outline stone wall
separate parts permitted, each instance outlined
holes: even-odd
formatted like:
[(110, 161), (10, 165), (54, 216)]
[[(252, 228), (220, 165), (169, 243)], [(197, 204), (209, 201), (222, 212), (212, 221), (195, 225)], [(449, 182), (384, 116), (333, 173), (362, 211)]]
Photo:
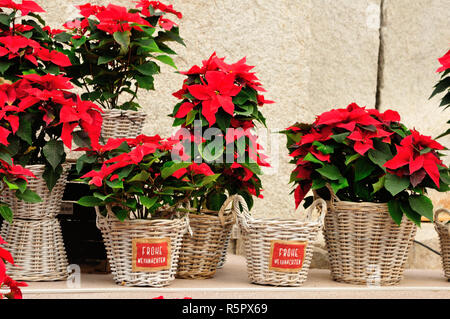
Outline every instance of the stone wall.
[[(227, 56), (227, 62), (233, 62), (246, 55), (249, 63), (253, 65), (264, 86), (268, 91), (266, 98), (275, 100), (276, 104), (266, 105), (263, 111), (267, 119), (268, 127), (273, 133), (297, 121), (312, 121), (316, 114), (335, 107), (344, 107), (352, 102), (372, 108), (377, 106), (382, 110), (392, 108), (399, 111), (405, 124), (415, 128), (425, 134), (435, 136), (444, 130), (444, 124), (450, 117), (450, 110), (443, 112), (438, 108), (439, 98), (427, 100), (439, 76), (434, 72), (438, 66), (437, 58), (441, 56), (448, 50), (450, 35), (450, 1), (446, 0), (281, 0), (276, 2), (268, 0), (195, 0), (165, 0), (183, 13), (184, 17), (180, 22), (180, 32), (186, 43), (186, 47), (174, 46), (179, 55), (174, 60), (181, 70), (199, 63), (214, 51), (220, 56)], [(288, 181), (291, 170), (283, 136), (274, 134), (266, 143), (267, 153), (272, 156), (273, 168), (263, 177), (264, 199), (256, 201), (253, 213), (260, 216), (287, 216), (293, 213), (294, 201)], [(139, 99), (148, 115), (145, 133), (167, 135), (173, 132), (170, 118), (166, 116), (177, 101), (170, 94), (179, 89), (184, 78), (167, 67), (155, 80), (156, 92), (143, 92)], [(65, 21), (76, 16), (75, 4), (80, 4), (78, 0), (37, 1), (48, 11), (47, 18), (51, 26), (58, 27)], [(450, 206), (448, 195), (435, 196), (437, 204)], [(132, 1), (114, 0), (116, 4), (129, 5)], [(91, 3), (106, 5), (111, 1), (95, 0)], [(450, 148), (450, 137), (440, 142)]]

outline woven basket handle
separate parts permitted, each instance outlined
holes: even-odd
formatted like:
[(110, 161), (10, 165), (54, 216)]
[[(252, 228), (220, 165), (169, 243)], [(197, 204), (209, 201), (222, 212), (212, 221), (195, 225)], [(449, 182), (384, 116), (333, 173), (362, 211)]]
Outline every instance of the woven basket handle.
[(449, 234), (450, 236), (450, 226), (446, 225), (445, 224), (440, 222), (438, 218), (439, 218), (439, 215), (443, 214), (441, 213), (446, 213), (450, 215), (450, 210), (444, 208), (440, 208), (436, 210), (434, 214), (434, 222), (443, 226), (447, 226), (448, 228)]
[(100, 219), (102, 218), (106, 218), (100, 214), (100, 210), (98, 206), (95, 206), (96, 218), (96, 226), (99, 230), (100, 229), (99, 222), (100, 224)]
[(330, 193), (331, 198), (330, 201), (331, 205), (335, 204), (334, 203), (334, 202), (338, 202), (340, 201), (336, 194), (334, 192), (330, 184), (328, 183), (327, 182), (326, 186)]
[(321, 228), (324, 223), (324, 221), (325, 215), (327, 211), (327, 206), (326, 201), (321, 198), (318, 198), (311, 204), (306, 213), (306, 216), (307, 220), (312, 221), (314, 220), (314, 211), (319, 205), (320, 207), (320, 212), (317, 217), (317, 221), (319, 224)]
[[(229, 206), (231, 202), (233, 206), (236, 195), (231, 195), (233, 196), (229, 196), (221, 207), (219, 211), (218, 216), (222, 226), (225, 227), (225, 219), (224, 214), (228, 206)], [(235, 221), (236, 219), (236, 218), (234, 214), (233, 214)], [(233, 223), (235, 222), (234, 220)]]
[[(249, 213), (248, 207), (246, 202), (244, 198), (240, 195), (236, 195), (234, 199), (233, 206), (233, 212), (236, 216), (237, 222), (238, 220), (238, 225), (246, 232), (248, 233), (250, 229), (249, 223), (253, 220), (253, 218)], [(241, 209), (242, 206), (242, 211)]]

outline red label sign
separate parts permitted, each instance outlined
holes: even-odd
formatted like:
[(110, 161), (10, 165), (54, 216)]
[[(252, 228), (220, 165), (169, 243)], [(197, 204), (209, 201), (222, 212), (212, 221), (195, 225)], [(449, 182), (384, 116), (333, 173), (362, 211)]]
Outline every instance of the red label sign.
[(171, 257), (170, 238), (140, 238), (132, 240), (133, 249), (132, 264), (132, 271), (144, 271), (149, 272), (167, 269), (169, 269), (171, 264)]
[(302, 268), (306, 250), (307, 242), (291, 241), (279, 241), (275, 240), (271, 242), (271, 251), (269, 263), (269, 269), (278, 271), (289, 272), (297, 272)]

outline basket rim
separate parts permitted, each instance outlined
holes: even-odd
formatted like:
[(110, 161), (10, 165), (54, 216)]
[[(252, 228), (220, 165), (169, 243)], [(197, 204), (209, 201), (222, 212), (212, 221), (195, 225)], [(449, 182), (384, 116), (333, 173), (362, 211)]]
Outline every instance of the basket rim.
[(139, 110), (138, 111), (132, 110), (112, 109), (108, 109), (102, 108), (103, 112), (104, 112), (103, 116), (106, 115), (110, 114), (117, 115), (115, 114), (119, 115), (124, 113), (126, 114), (141, 115), (145, 115), (147, 114), (143, 111)]
[(325, 200), (328, 202), (332, 202), (333, 205), (343, 204), (348, 205), (362, 205), (360, 204), (367, 206), (379, 206), (388, 207), (388, 203), (386, 202), (370, 202), (364, 201), (358, 202), (339, 200), (332, 201), (330, 200)]

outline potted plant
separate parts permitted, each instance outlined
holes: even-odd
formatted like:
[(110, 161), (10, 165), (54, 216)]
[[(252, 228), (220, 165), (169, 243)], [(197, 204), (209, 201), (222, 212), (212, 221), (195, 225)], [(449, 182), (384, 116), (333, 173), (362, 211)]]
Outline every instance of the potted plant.
[[(269, 166), (253, 131), (256, 122), (265, 125), (265, 119), (260, 110), (261, 105), (274, 102), (265, 100), (259, 92), (265, 91), (254, 73), (249, 71), (254, 67), (246, 64), (245, 57), (234, 64), (228, 64), (214, 53), (208, 59), (203, 61), (201, 66), (195, 65), (187, 71), (179, 73), (186, 75), (182, 88), (172, 95), (181, 100), (175, 107), (171, 115), (174, 119), (173, 126), (182, 126), (177, 135), (184, 135), (184, 145), (195, 162), (207, 162), (214, 172), (221, 175), (214, 182), (214, 186), (201, 197), (191, 199), (191, 206), (195, 211), (190, 214), (191, 226), (194, 233), (193, 237), (185, 236), (179, 264), (178, 278), (209, 278), (214, 276), (217, 268), (223, 265), (233, 222), (230, 215), (226, 223), (220, 218), (228, 204), (233, 202), (230, 196), (239, 195), (244, 197), (250, 209), (253, 205), (252, 196), (261, 197), (261, 182), (259, 176), (262, 172), (260, 166)], [(216, 239), (210, 241), (211, 236)]]
[[(66, 163), (66, 147), (70, 149), (75, 135), (80, 142), (98, 141), (100, 134), (102, 120), (100, 108), (90, 101), (83, 101), (76, 95), (68, 90), (72, 88), (68, 78), (61, 75), (46, 74), (41, 76), (35, 73), (20, 76), (21, 79), (11, 84), (5, 83), (0, 86), (2, 96), (4, 117), (10, 123), (10, 131), (3, 131), (4, 141), (0, 147), (0, 152), (12, 158), (13, 164), (20, 164), (31, 172), (36, 178), (29, 181), (28, 189), (23, 191), (20, 185), (13, 185), (2, 192), (2, 200), (10, 205), (14, 214), (13, 223), (3, 223), (2, 234), (9, 244), (9, 248), (22, 267), (11, 267), (10, 272), (14, 279), (31, 280), (54, 280), (67, 278), (67, 264), (59, 222), (55, 217), (59, 212), (70, 164)], [(32, 243), (22, 243), (25, 239), (31, 237), (35, 239)]]
[(78, 204), (90, 207), (97, 207), (97, 224), (102, 233), (115, 283), (131, 286), (150, 286), (159, 287), (168, 285), (175, 277), (182, 238), (190, 226), (186, 214), (189, 210), (189, 202), (192, 197), (200, 196), (218, 176), (213, 173), (208, 165), (204, 163), (199, 164), (191, 162), (184, 152), (180, 143), (175, 139), (162, 139), (158, 136), (149, 136), (141, 135), (133, 139), (110, 139), (105, 145), (84, 149), (87, 153), (78, 160), (78, 169), (82, 172), (89, 161), (94, 168), (81, 176), (81, 180), (91, 184), (93, 195), (81, 197)]
[(59, 74), (66, 67), (71, 65), (69, 58), (64, 54), (64, 50), (59, 42), (54, 39), (54, 35), (61, 31), (51, 29), (51, 28), (45, 25), (45, 21), (38, 14), (45, 11), (33, 1), (26, 1), (19, 4), (12, 1), (3, 1), (0, 5), (0, 76), (13, 82), (17, 81), (23, 73), (36, 73), (42, 75), (49, 73), (54, 74)]
[[(450, 214), (448, 209), (441, 208), (435, 211), (435, 228), (438, 233), (440, 242), (442, 260), (445, 276), (450, 281), (450, 222), (445, 223), (439, 220), (439, 215), (445, 213)], [(450, 49), (445, 55), (438, 59), (441, 65), (435, 72), (441, 73), (440, 81), (435, 86), (434, 90), (430, 98), (431, 98), (437, 94), (444, 94), (441, 100), (440, 107), (443, 107), (445, 111), (450, 105)], [(437, 137), (439, 138), (450, 134), (450, 129), (446, 129), (448, 130)], [(446, 123), (450, 124), (450, 120)]]
[[(6, 274), (6, 268), (5, 264), (7, 263), (14, 264), (14, 259), (10, 252), (0, 246), (0, 290), (6, 289), (4, 287), (9, 287), (9, 293), (5, 294), (0, 293), (0, 299), (8, 298), (9, 299), (22, 299), (22, 293), (19, 287), (24, 287), (28, 285), (23, 282), (18, 282), (14, 280)], [(0, 235), (0, 245), (7, 244)]]
[[(443, 107), (445, 111), (450, 105), (450, 75), (449, 77), (450, 71), (450, 50), (444, 55), (438, 59), (441, 65), (436, 71), (437, 73), (441, 73), (441, 77), (437, 84), (436, 84), (432, 93), (430, 99), (438, 94), (445, 94), (441, 99), (440, 107)], [(450, 134), (450, 129), (449, 129), (443, 133), (436, 138), (439, 138)], [(450, 125), (450, 120), (446, 123)]]
[(433, 221), (433, 204), (426, 194), (427, 189), (435, 189), (442, 192), (448, 191), (449, 175), (448, 169), (442, 164), (440, 150), (445, 148), (437, 142), (413, 130), (409, 130), (401, 123), (399, 114), (391, 109), (381, 113), (373, 109), (365, 109), (353, 103), (344, 109), (335, 109), (319, 115), (313, 124), (296, 124), (283, 131), (287, 136), (287, 145), (292, 161), (296, 166), (291, 175), (291, 180), (296, 186), (294, 193), (297, 207), (304, 198), (307, 204), (311, 203), (312, 197), (304, 197), (312, 189), (316, 195), (330, 201), (329, 210), (325, 219), (324, 233), (329, 255), (333, 280), (349, 283), (390, 285), (397, 284), (401, 280), (408, 252), (416, 232), (416, 225), (420, 226), (422, 216)]
[(70, 46), (71, 51), (69, 55), (73, 65), (67, 69), (68, 74), (74, 84), (86, 91), (81, 98), (93, 101), (101, 106), (105, 110), (102, 136), (105, 142), (111, 137), (135, 137), (141, 133), (146, 114), (140, 111), (141, 107), (137, 99), (138, 89), (154, 90), (154, 75), (160, 73), (160, 62), (176, 68), (171, 56), (176, 54), (166, 43), (170, 41), (175, 41), (184, 45), (176, 23), (165, 17), (166, 13), (181, 18), (183, 14), (173, 9), (172, 5), (165, 5), (158, 1), (141, 0), (137, 2), (135, 8), (130, 9), (112, 4), (105, 7), (88, 4), (78, 6), (81, 17), (63, 24), (68, 31), (54, 36), (59, 40), (64, 42)]

